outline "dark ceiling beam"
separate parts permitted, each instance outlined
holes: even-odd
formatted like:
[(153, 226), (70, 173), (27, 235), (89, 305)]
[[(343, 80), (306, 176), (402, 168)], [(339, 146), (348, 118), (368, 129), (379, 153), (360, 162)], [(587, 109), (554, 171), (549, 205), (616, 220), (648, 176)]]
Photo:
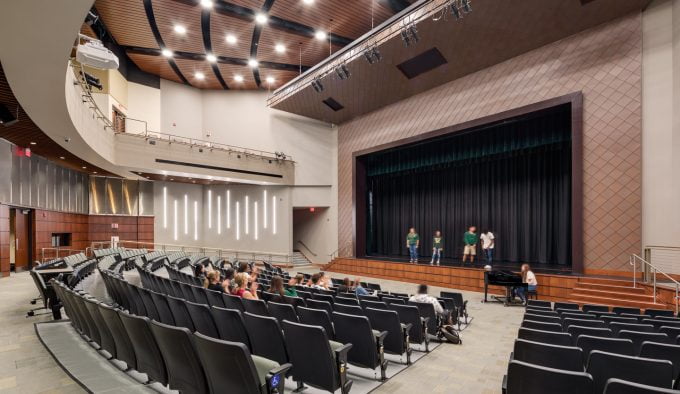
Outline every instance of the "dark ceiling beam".
[[(156, 40), (157, 44), (161, 50), (166, 47), (163, 40), (157, 25), (154, 14), (152, 4), (152, 0), (143, 0), (144, 7), (149, 25)], [(167, 60), (172, 69), (184, 84), (190, 85), (190, 84), (181, 71), (172, 57), (168, 57)]]
[[(261, 68), (290, 71), (299, 71), (301, 65), (262, 61), (259, 63)], [(146, 55), (151, 56), (161, 56), (161, 49), (148, 48), (129, 46), (125, 46), (124, 49), (129, 53)], [(207, 61), (205, 54), (200, 54), (175, 50), (174, 55), (175, 58), (198, 61)], [(217, 62), (219, 63), (243, 66), (248, 66), (248, 59), (237, 58), (224, 56), (217, 56)], [(311, 68), (311, 66), (303, 65), (302, 70), (303, 72)]]
[[(251, 41), (250, 54), (250, 59), (257, 59), (257, 54), (260, 37), (263, 27), (264, 26), (256, 23), (255, 27), (254, 27)], [(265, 0), (265, 1), (261, 9), (262, 13), (268, 14), (272, 7), (275, 0)], [(262, 86), (261, 85), (261, 80), (259, 72), (259, 66), (252, 69), (254, 79), (258, 87)]]
[[(211, 39), (210, 20), (211, 10), (203, 8), (201, 15), (201, 27), (204, 47), (207, 55), (213, 53), (212, 48)], [(228, 85), (226, 84), (216, 63), (211, 63), (211, 67), (213, 72), (223, 89), (229, 89)]]
[(381, 2), (383, 2), (396, 14), (402, 11), (407, 8), (411, 5), (410, 1), (406, 0), (381, 0)]

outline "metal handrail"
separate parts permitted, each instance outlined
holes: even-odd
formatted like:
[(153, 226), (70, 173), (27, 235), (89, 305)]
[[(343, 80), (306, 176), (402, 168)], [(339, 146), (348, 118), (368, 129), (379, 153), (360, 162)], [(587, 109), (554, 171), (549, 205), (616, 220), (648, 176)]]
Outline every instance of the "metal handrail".
[(347, 242), (342, 246), (337, 249), (331, 253), (329, 255), (331, 261), (336, 257), (338, 257), (340, 251), (352, 246), (353, 245), (352, 242)]
[(654, 304), (657, 300), (657, 274), (661, 274), (673, 283), (675, 284), (675, 313), (678, 314), (680, 307), (680, 282), (671, 277), (670, 275), (660, 270), (655, 266), (635, 253), (629, 257), (629, 264), (633, 266), (633, 288), (637, 287), (637, 277), (636, 262), (641, 262), (641, 271), (644, 281), (648, 282), (646, 271), (642, 268), (651, 268), (653, 271), (653, 286)]
[(296, 242), (299, 243), (301, 245), (315, 257), (317, 257), (317, 254), (312, 251), (303, 241), (299, 240)]
[[(86, 253), (87, 251), (76, 249), (57, 247), (42, 247), (41, 250), (41, 262), (43, 262), (61, 257), (62, 252), (67, 252), (66, 256), (79, 253)], [(46, 252), (50, 251), (54, 252), (53, 257), (46, 257)]]
[(116, 136), (121, 135), (139, 137), (149, 140), (167, 141), (170, 143), (177, 143), (199, 148), (205, 148), (232, 153), (242, 154), (246, 157), (253, 156), (282, 161), (294, 162), (291, 156), (279, 153), (247, 148), (225, 144), (215, 143), (210, 141), (186, 137), (150, 130), (146, 121), (132, 118), (124, 117), (126, 121), (130, 120), (144, 123), (144, 134), (129, 132), (120, 132), (116, 130), (111, 121), (99, 107), (92, 96), (92, 90), (85, 80), (84, 76), (85, 72), (83, 65), (71, 60), (70, 64), (74, 72), (77, 83), (81, 88), (83, 92), (82, 98), (84, 103), (88, 103), (90, 108), (95, 112), (95, 116), (104, 123), (104, 129), (110, 128)]

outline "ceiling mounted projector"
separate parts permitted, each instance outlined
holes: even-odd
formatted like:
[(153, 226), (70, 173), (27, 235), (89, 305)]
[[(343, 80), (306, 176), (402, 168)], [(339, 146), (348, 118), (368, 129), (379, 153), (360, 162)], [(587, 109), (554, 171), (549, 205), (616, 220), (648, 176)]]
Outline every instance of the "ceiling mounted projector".
[(76, 52), (76, 60), (85, 65), (100, 69), (117, 69), (119, 65), (119, 60), (117, 56), (103, 45), (101, 41), (93, 39), (83, 35), (79, 36), (86, 41), (84, 44), (78, 44)]

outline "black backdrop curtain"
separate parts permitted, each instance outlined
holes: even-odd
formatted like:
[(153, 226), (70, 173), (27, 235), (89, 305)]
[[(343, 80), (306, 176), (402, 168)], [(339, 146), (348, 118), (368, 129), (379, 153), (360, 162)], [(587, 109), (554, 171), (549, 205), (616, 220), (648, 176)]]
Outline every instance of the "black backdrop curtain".
[(541, 263), (571, 265), (571, 133), (570, 106), (566, 105), (510, 121), (378, 153), (365, 158), (367, 177), (367, 255), (400, 257), (409, 255), (405, 245), (405, 236), (409, 227), (416, 227), (421, 239), (420, 256), (431, 256), (433, 231), (441, 229), (444, 239), (444, 257), (460, 259), (463, 248), (463, 234), (470, 225), (476, 225), (479, 231), (489, 229), (496, 235), (495, 261)]

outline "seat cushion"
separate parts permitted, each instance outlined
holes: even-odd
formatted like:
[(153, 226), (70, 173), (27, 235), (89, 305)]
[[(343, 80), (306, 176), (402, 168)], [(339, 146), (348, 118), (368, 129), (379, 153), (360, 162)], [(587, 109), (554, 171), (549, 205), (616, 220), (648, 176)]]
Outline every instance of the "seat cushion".
[(264, 385), (266, 376), (269, 372), (271, 370), (280, 366), (280, 364), (274, 361), (270, 360), (266, 358), (255, 355), (250, 355), (256, 368), (259, 380), (260, 380), (260, 385)]

